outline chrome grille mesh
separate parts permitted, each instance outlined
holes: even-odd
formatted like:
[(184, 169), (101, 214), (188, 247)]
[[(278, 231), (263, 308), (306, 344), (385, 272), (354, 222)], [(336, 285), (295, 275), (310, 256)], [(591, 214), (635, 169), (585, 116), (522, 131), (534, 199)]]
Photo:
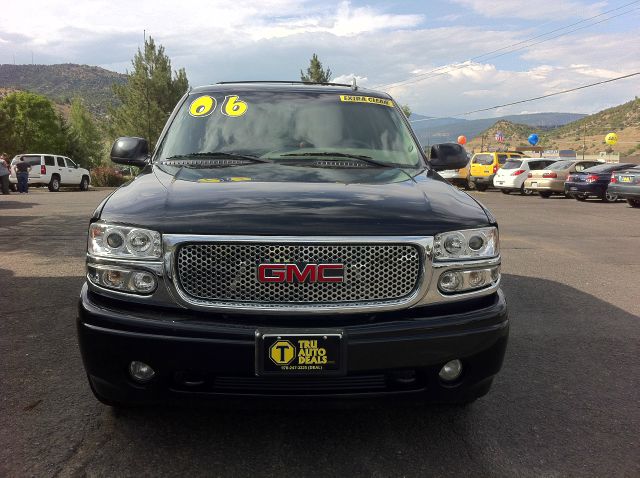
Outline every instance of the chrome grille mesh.
[[(264, 244), (194, 243), (180, 246), (177, 252), (176, 262), (179, 285), (186, 294), (197, 301), (212, 302), (237, 302), (257, 304), (319, 304), (362, 303), (400, 300), (406, 298), (417, 288), (420, 275), (420, 256), (416, 245), (371, 244), (363, 245), (326, 244), (318, 245), (296, 244)], [(344, 283), (299, 282), (287, 283), (262, 283), (257, 280), (257, 266), (263, 263), (293, 263), (299, 265), (324, 263), (328, 264), (337, 263), (344, 264)]]

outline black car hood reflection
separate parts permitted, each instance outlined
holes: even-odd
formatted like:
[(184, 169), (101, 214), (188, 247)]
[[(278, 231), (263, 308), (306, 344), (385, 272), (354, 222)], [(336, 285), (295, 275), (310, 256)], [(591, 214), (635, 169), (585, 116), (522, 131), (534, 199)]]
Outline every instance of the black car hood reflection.
[(155, 166), (115, 192), (106, 203), (101, 213), (101, 220), (135, 225), (167, 233), (241, 235), (413, 235), (417, 236), (432, 235), (442, 231), (487, 225), (489, 220), (483, 208), (473, 199), (450, 185), (436, 175), (427, 171), (391, 169), (371, 167), (351, 168), (323, 168), (272, 163), (229, 167), (201, 169)]

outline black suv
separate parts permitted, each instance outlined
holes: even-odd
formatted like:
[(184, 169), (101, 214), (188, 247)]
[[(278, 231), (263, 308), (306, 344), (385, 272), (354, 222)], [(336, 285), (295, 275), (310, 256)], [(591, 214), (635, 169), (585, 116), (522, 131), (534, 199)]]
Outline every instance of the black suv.
[(500, 285), (500, 255), (496, 219), (478, 201), (445, 182), (435, 171), (464, 167), (468, 159), (462, 147), (454, 144), (437, 144), (425, 155), (401, 110), (388, 95), (347, 85), (246, 82), (201, 87), (187, 92), (173, 111), (151, 156), (144, 138), (118, 138), (110, 152), (113, 162), (142, 168), (141, 174), (106, 198), (95, 211), (89, 228), (86, 283), (81, 293), (77, 326), (82, 356), (92, 390), (99, 400), (112, 406), (158, 402), (179, 397), (320, 398), (395, 397), (405, 395), (438, 402), (469, 403), (487, 392), (502, 363), (508, 336), (507, 306)]

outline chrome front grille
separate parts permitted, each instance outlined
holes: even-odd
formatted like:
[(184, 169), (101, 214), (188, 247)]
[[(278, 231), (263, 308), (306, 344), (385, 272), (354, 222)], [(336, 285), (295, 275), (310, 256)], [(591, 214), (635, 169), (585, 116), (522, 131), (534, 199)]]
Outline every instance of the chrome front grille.
[[(175, 260), (178, 286), (190, 300), (200, 304), (233, 303), (271, 307), (292, 305), (331, 306), (396, 302), (406, 300), (420, 287), (422, 257), (416, 244), (365, 244), (245, 243), (202, 242), (178, 245)], [(298, 282), (266, 283), (258, 281), (257, 273), (258, 265), (266, 263), (273, 264), (344, 264), (344, 282)]]

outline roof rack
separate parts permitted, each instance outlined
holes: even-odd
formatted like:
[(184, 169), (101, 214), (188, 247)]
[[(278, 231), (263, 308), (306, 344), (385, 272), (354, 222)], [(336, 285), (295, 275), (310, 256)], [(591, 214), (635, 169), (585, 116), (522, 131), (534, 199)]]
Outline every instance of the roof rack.
[(272, 80), (274, 81), (266, 80), (250, 80), (248, 81), (223, 81), (215, 83), (217, 84), (227, 84), (250, 83), (265, 83), (288, 84), (293, 84), (316, 85), (339, 86), (348, 87), (352, 87), (352, 84), (347, 84), (327, 82), (312, 82), (294, 81)]

